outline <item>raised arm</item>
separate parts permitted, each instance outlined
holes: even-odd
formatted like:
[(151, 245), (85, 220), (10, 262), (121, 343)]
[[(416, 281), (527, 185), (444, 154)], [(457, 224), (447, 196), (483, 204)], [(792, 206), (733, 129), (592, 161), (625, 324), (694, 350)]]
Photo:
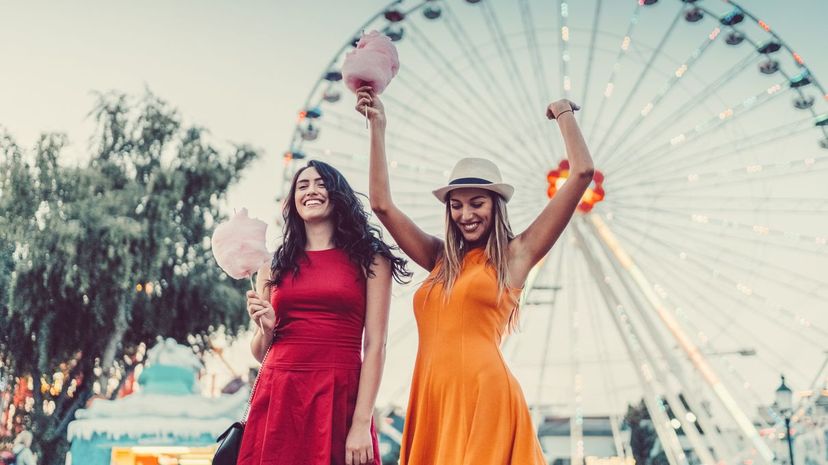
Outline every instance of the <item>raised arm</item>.
[(425, 232), (395, 205), (391, 196), (385, 145), (386, 118), (382, 102), (369, 86), (358, 89), (356, 110), (361, 114), (366, 114), (371, 123), (369, 182), (369, 196), (371, 208), (389, 232), (403, 252), (419, 265), (428, 270), (432, 269), (443, 246), (440, 239)]
[(510, 245), (509, 267), (513, 284), (518, 285), (522, 284), (531, 269), (551, 248), (566, 227), (583, 195), (593, 179), (594, 167), (588, 148), (573, 113), (580, 108), (569, 100), (564, 99), (551, 103), (547, 110), (547, 118), (557, 120), (564, 141), (570, 168), (567, 180), (538, 216), (523, 233), (519, 234)]
[(382, 256), (376, 255), (372, 266), (373, 276), (369, 276), (366, 285), (366, 305), (363, 359), (356, 401), (350, 430), (346, 439), (346, 464), (365, 464), (373, 454), (371, 434), (371, 423), (375, 403), (381, 380), (385, 360), (387, 332), (391, 293), (391, 266), (389, 261)]

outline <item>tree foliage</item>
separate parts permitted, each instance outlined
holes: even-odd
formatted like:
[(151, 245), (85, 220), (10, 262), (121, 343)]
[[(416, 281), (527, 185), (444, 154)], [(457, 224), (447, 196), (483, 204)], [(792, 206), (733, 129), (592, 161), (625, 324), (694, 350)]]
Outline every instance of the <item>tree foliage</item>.
[[(668, 465), (669, 461), (655, 431), (650, 414), (643, 400), (641, 400), (637, 406), (628, 405), (628, 409), (624, 419), (626, 425), (630, 428), (631, 434), (630, 443), (632, 451), (636, 464), (647, 465)], [(673, 418), (674, 416), (671, 409), (667, 405), (667, 413), (668, 417)], [(682, 433), (682, 429), (678, 429), (676, 433)]]
[(630, 443), (635, 464), (645, 465), (649, 465), (652, 450), (658, 439), (646, 406), (642, 400), (637, 406), (628, 405), (628, 409), (624, 419), (631, 432)]
[(242, 145), (221, 149), (210, 144), (205, 129), (183, 126), (178, 112), (150, 93), (138, 100), (119, 94), (100, 95), (91, 115), (97, 124), (87, 163), (68, 165), (61, 160), (68, 144), (64, 135), (44, 134), (31, 151), (22, 150), (9, 135), (2, 135), (0, 150), (0, 338), (0, 375), (12, 390), (16, 381), (32, 378), (34, 403), (25, 416), (41, 454), (41, 463), (62, 464), (66, 427), (76, 411), (98, 392), (107, 396), (128, 367), (139, 344), (150, 344), (159, 334), (183, 341), (205, 335), (221, 324), (234, 333), (246, 323), (242, 295), (245, 283), (231, 282), (213, 262), (209, 240), (213, 226), (224, 218), (219, 207), (227, 191), (256, 156), (255, 150)]

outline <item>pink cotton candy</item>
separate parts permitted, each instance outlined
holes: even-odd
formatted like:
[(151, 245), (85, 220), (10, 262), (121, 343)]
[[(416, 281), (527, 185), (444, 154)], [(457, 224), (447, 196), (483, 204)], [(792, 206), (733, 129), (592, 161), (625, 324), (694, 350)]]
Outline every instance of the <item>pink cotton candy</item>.
[(270, 259), (270, 254), (267, 250), (265, 243), (267, 225), (263, 221), (248, 217), (247, 209), (243, 208), (228, 221), (221, 224), (215, 229), (211, 241), (212, 251), (217, 263), (231, 278), (238, 279), (250, 277), (263, 265)]
[(356, 48), (347, 54), (342, 69), (342, 73), (346, 86), (354, 92), (362, 86), (370, 86), (376, 94), (380, 94), (397, 74), (400, 65), (397, 51), (390, 38), (376, 31), (371, 31), (360, 39)]

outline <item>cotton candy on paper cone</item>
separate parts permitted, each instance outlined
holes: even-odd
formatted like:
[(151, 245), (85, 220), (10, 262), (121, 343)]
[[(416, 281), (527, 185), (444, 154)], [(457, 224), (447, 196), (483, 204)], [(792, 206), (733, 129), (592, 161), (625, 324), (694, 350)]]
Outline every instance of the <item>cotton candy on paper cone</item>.
[(343, 78), (347, 87), (354, 92), (362, 86), (370, 86), (376, 94), (381, 94), (398, 72), (400, 65), (398, 54), (396, 48), (388, 37), (376, 31), (371, 31), (360, 39), (356, 48), (347, 54), (342, 69)]
[(218, 265), (232, 278), (239, 279), (251, 277), (263, 265), (269, 261), (270, 255), (266, 248), (266, 233), (267, 225), (263, 221), (248, 217), (247, 209), (243, 208), (229, 220), (219, 225), (215, 230), (211, 239), (212, 251)]

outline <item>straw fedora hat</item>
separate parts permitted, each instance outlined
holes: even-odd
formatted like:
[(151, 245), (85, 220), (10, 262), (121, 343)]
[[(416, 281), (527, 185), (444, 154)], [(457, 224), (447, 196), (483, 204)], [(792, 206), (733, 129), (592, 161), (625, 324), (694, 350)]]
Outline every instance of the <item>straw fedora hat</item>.
[(514, 191), (514, 187), (506, 183), (502, 183), (502, 177), (500, 171), (494, 163), (489, 160), (480, 158), (463, 158), (457, 162), (452, 171), (447, 185), (431, 192), (442, 202), (446, 202), (448, 193), (454, 189), (463, 188), (479, 188), (489, 190), (498, 194), (508, 203)]

